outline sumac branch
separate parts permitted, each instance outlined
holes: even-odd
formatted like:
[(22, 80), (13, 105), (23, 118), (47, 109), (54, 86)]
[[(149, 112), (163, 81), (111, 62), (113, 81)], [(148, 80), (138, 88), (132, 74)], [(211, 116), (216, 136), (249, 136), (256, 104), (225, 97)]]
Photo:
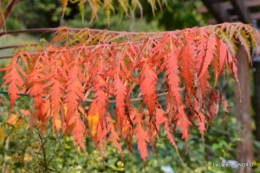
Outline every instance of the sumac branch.
[[(84, 140), (85, 136), (89, 135), (102, 154), (106, 145), (110, 140), (122, 152), (119, 141), (126, 140), (127, 146), (131, 146), (132, 136), (136, 136), (138, 148), (143, 159), (147, 158), (147, 144), (153, 148), (157, 137), (164, 129), (168, 139), (177, 150), (173, 135), (174, 131), (179, 130), (182, 134), (182, 139), (187, 139), (189, 135), (189, 127), (196, 126), (203, 137), (209, 123), (217, 113), (218, 104), (222, 100), (224, 110), (228, 112), (227, 103), (215, 87), (219, 77), (224, 71), (229, 71), (237, 82), (236, 51), (236, 43), (240, 42), (247, 52), (249, 61), (252, 55), (260, 45), (260, 38), (258, 32), (249, 25), (238, 23), (223, 23), (225, 24), (196, 28), (192, 28), (179, 31), (148, 33), (133, 33), (85, 29), (79, 30), (71, 30), (65, 27), (59, 28), (54, 34), (49, 44), (35, 46), (34, 51), (20, 51), (15, 54), (9, 66), (0, 69), (0, 71), (6, 71), (3, 81), (3, 85), (8, 85), (8, 91), (10, 98), (10, 110), (21, 93), (29, 94), (33, 99), (35, 110), (31, 116), (31, 126), (37, 126), (43, 130), (47, 127), (47, 121), (51, 119), (53, 130), (58, 132), (69, 133), (73, 136), (75, 143), (85, 149)], [(212, 87), (209, 82), (211, 67), (214, 74), (215, 83)], [(161, 105), (158, 99), (158, 95), (165, 98), (165, 106)], [(111, 102), (115, 102), (114, 112), (110, 114), (109, 109)], [(133, 105), (132, 100), (142, 102), (138, 108)], [(139, 90), (140, 96), (134, 97), (133, 90)], [(90, 105), (86, 107), (83, 103), (90, 100), (92, 101)], [(163, 80), (159, 80), (158, 75), (164, 76)]]

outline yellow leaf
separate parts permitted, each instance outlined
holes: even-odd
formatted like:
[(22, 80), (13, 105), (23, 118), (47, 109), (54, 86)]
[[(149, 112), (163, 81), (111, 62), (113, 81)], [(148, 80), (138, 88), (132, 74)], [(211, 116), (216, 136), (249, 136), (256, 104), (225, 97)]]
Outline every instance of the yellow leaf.
[(14, 125), (17, 123), (18, 117), (16, 114), (11, 114), (9, 118), (8, 118), (6, 122), (9, 124)]
[(66, 8), (68, 4), (68, 0), (62, 0), (62, 17), (64, 17), (64, 14), (66, 10)]
[(63, 107), (64, 109), (64, 113), (66, 116), (68, 108), (68, 107), (66, 103), (65, 103)]
[(97, 130), (99, 119), (99, 115), (97, 114), (93, 114), (95, 115), (88, 115), (88, 121), (90, 129), (90, 132), (91, 136), (95, 136), (97, 132)]
[(32, 157), (27, 153), (25, 153), (24, 158), (24, 162), (28, 162), (32, 160)]
[(5, 136), (4, 135), (4, 128), (2, 127), (0, 127), (0, 141), (3, 141)]
[(59, 119), (55, 119), (55, 126), (58, 131), (61, 127), (61, 121)]

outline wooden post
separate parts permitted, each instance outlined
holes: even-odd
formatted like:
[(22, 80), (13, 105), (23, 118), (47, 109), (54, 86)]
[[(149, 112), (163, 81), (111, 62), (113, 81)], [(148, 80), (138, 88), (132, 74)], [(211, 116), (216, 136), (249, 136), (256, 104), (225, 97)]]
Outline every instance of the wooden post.
[[(254, 93), (252, 102), (253, 102), (252, 104), (254, 108), (255, 116), (254, 114), (255, 127), (256, 125), (255, 134), (256, 140), (260, 142), (260, 64), (256, 63), (254, 74)], [(259, 158), (260, 160), (260, 156), (255, 156)], [(258, 152), (260, 152), (259, 150)]]
[[(239, 131), (238, 131), (241, 138), (241, 139), (242, 140), (237, 143), (237, 161), (240, 163), (252, 163), (253, 161), (253, 147), (252, 138), (251, 117), (251, 110), (250, 86), (249, 68), (246, 51), (243, 46), (240, 45), (238, 48), (239, 49), (237, 53), (238, 69), (238, 78), (240, 83), (241, 95), (241, 103), (240, 100), (240, 95), (239, 88), (236, 84), (235, 91), (235, 112), (239, 127)], [(240, 168), (239, 166), (237, 173), (252, 173), (252, 171), (251, 167), (245, 167), (241, 166)]]

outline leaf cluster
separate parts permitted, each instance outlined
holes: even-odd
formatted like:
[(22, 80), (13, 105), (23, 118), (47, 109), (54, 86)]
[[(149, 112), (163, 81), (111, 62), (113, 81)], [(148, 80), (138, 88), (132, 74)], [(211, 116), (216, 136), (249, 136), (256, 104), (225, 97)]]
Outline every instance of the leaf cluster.
[[(34, 51), (20, 51), (15, 54), (9, 66), (0, 69), (0, 71), (6, 71), (3, 84), (8, 86), (8, 92), (10, 96), (10, 110), (21, 93), (28, 93), (33, 99), (35, 108), (32, 112), (30, 119), (30, 126), (37, 126), (43, 131), (47, 128), (47, 121), (51, 118), (53, 130), (65, 134), (70, 133), (73, 137), (75, 143), (85, 150), (84, 137), (89, 136), (99, 151), (103, 155), (108, 142), (112, 141), (121, 154), (123, 153), (119, 141), (124, 140), (128, 148), (131, 152), (133, 136), (137, 141), (137, 146), (143, 160), (148, 156), (147, 145), (148, 143), (155, 152), (155, 141), (162, 131), (166, 132), (167, 138), (178, 152), (174, 138), (179, 135), (175, 132), (180, 131), (184, 140), (188, 138), (191, 126), (197, 127), (202, 137), (214, 117), (217, 113), (220, 101), (224, 110), (228, 115), (228, 106), (226, 100), (215, 87), (219, 77), (224, 71), (230, 72), (238, 83), (237, 76), (236, 58), (237, 43), (242, 44), (247, 52), (249, 61), (252, 52), (260, 45), (260, 38), (258, 32), (249, 25), (238, 23), (230, 24), (226, 23), (218, 25), (196, 28), (198, 27), (177, 31), (145, 33), (130, 32), (132, 33), (102, 30), (84, 29), (78, 30), (62, 27), (55, 32), (50, 43), (35, 47)], [(214, 73), (214, 86), (209, 83), (209, 72), (210, 66)], [(157, 97), (165, 97), (167, 107), (163, 107)], [(112, 102), (116, 104), (113, 113), (107, 111)], [(133, 98), (133, 90), (139, 90), (138, 98)], [(159, 80), (158, 75), (163, 75), (163, 80)], [(142, 103), (137, 107), (133, 102)]]
[[(138, 0), (117, 0), (116, 2), (112, 0), (62, 0), (62, 15), (64, 15), (67, 5), (68, 7), (68, 2), (75, 3), (79, 4), (79, 10), (81, 14), (83, 21), (84, 19), (84, 11), (85, 7), (84, 7), (86, 3), (90, 6), (92, 12), (91, 13), (91, 19), (90, 24), (97, 16), (98, 10), (102, 9), (105, 13), (109, 24), (110, 22), (111, 11), (112, 12), (116, 13), (115, 12), (114, 4), (116, 3), (119, 8), (119, 11), (123, 14), (124, 14), (128, 17), (134, 17), (135, 11), (138, 7), (140, 9), (141, 17), (143, 16), (142, 12), (143, 10), (141, 2)], [(167, 1), (165, 0), (147, 0), (150, 5), (154, 14), (157, 9), (157, 5), (159, 5), (162, 9), (162, 5), (166, 4), (167, 6)]]

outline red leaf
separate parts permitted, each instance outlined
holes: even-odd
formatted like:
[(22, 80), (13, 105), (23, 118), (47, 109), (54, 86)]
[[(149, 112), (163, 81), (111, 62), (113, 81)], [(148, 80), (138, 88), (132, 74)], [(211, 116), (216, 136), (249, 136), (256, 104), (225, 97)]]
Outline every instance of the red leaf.
[(166, 133), (167, 137), (170, 142), (174, 147), (177, 151), (177, 145), (172, 136), (170, 132), (169, 124), (166, 120), (165, 124), (164, 129)]
[(156, 124), (158, 131), (161, 124), (162, 124), (167, 120), (164, 116), (164, 111), (162, 109), (156, 108)]
[(210, 93), (209, 100), (209, 113), (212, 118), (214, 118), (217, 114), (219, 110), (219, 102), (220, 96), (218, 91), (214, 91)]
[(213, 58), (215, 53), (216, 53), (216, 43), (215, 34), (213, 33), (211, 33), (208, 40), (206, 52), (206, 55), (203, 62), (201, 69), (198, 75), (200, 79), (206, 71), (207, 71), (208, 67), (211, 62)]
[(66, 89), (65, 90), (65, 97), (64, 101), (67, 105), (68, 109), (67, 111), (67, 115), (65, 118), (67, 123), (68, 122), (69, 122), (71, 118), (75, 117), (74, 116), (74, 113), (77, 112), (77, 108), (84, 98), (83, 93), (83, 88), (81, 83), (78, 77), (80, 76), (78, 75), (79, 67), (76, 65), (74, 65), (71, 69), (69, 73), (67, 81), (65, 85)]
[(99, 116), (102, 129), (104, 126), (103, 124), (104, 120), (104, 116), (106, 109), (108, 100), (107, 95), (105, 91), (106, 87), (106, 83), (104, 79), (100, 76), (102, 75), (97, 75), (95, 79), (95, 83), (96, 83), (94, 86), (95, 90), (94, 97), (95, 98), (93, 102), (95, 102), (95, 103), (98, 108)]
[(196, 57), (197, 67), (195, 67), (199, 70), (197, 71), (201, 70), (206, 53), (208, 40), (209, 34), (207, 29), (201, 28), (198, 30), (198, 36), (196, 37), (199, 37), (197, 43), (197, 48), (196, 48), (198, 52), (197, 56)]
[(143, 160), (145, 160), (148, 155), (147, 146), (146, 147), (146, 142), (149, 142), (149, 138), (148, 134), (144, 131), (141, 125), (142, 124), (138, 124), (134, 131), (135, 135), (136, 134), (138, 149), (140, 153)]
[[(20, 93), (20, 88), (24, 85), (24, 81), (23, 80), (18, 72), (16, 67), (17, 59), (18, 58), (14, 57), (10, 65), (9, 66), (10, 68), (11, 70), (5, 74), (3, 78), (2, 77), (3, 83), (2, 85), (9, 85), (8, 88), (8, 93), (10, 97), (10, 110), (13, 106), (15, 101), (19, 96), (18, 94)], [(6, 68), (5, 70), (9, 69), (9, 68)]]
[(126, 88), (123, 83), (119, 78), (120, 77), (115, 77), (114, 84), (114, 88), (115, 86), (114, 92), (116, 96), (116, 106), (117, 112), (119, 116), (117, 120), (119, 123), (122, 128), (122, 124), (125, 117), (125, 109), (126, 103), (125, 105), (125, 100), (127, 93)]
[(189, 124), (190, 126), (191, 124), (186, 115), (183, 109), (184, 108), (179, 107), (181, 108), (178, 108), (178, 112), (175, 116), (176, 121), (177, 119), (177, 125), (180, 127), (180, 131), (182, 132), (182, 139), (187, 139), (189, 134), (188, 131)]
[(74, 140), (77, 145), (79, 145), (85, 152), (85, 148), (84, 139), (86, 135), (86, 130), (85, 130), (86, 128), (84, 124), (80, 118), (78, 114), (78, 117), (76, 117), (75, 123), (72, 131), (71, 134), (72, 135)]
[(199, 113), (197, 120), (197, 124), (199, 132), (200, 132), (203, 138), (204, 135), (205, 130), (206, 132), (205, 123), (205, 116), (201, 113)]
[(177, 46), (174, 43), (175, 40), (171, 40), (170, 45), (171, 51), (171, 55), (167, 57), (165, 57), (166, 69), (165, 75), (167, 76), (167, 81), (169, 85), (169, 91), (172, 93), (175, 100), (176, 103), (177, 101), (177, 105), (181, 104), (180, 92), (181, 90), (179, 87), (180, 80), (178, 66), (178, 60), (179, 54)]
[(151, 56), (153, 57), (159, 52), (161, 51), (163, 46), (165, 46), (165, 45), (169, 40), (169, 36), (171, 36), (167, 33), (166, 32), (160, 41), (159, 44), (156, 45), (152, 50), (153, 55)]
[(220, 41), (219, 56), (219, 69), (220, 73), (222, 73), (224, 66), (225, 61), (227, 61), (227, 52), (228, 50), (226, 45), (222, 40), (218, 40)]
[(196, 95), (195, 91), (193, 87), (194, 81), (194, 71), (193, 73), (195, 61), (193, 55), (195, 52), (195, 48), (194, 41), (191, 41), (195, 39), (194, 33), (190, 32), (192, 31), (187, 30), (183, 35), (185, 44), (181, 51), (181, 61), (182, 73), (181, 73), (184, 80), (184, 82), (187, 88), (192, 92), (195, 97)]
[(108, 131), (110, 131), (110, 134), (107, 140), (109, 141), (113, 141), (114, 144), (121, 154), (123, 154), (122, 148), (121, 147), (119, 143), (119, 139), (118, 135), (115, 130), (114, 127), (112, 120), (108, 115), (107, 117), (108, 127)]
[(227, 116), (229, 112), (229, 106), (227, 101), (225, 97), (221, 95), (221, 98), (222, 106), (225, 112), (225, 116)]
[(156, 88), (155, 86), (158, 79), (156, 74), (152, 69), (151, 67), (150, 67), (146, 64), (145, 63), (143, 68), (142, 68), (140, 80), (140, 85), (141, 95), (142, 93), (144, 103), (145, 103), (150, 114), (151, 116), (155, 110), (157, 100), (157, 97), (155, 91), (156, 93)]

